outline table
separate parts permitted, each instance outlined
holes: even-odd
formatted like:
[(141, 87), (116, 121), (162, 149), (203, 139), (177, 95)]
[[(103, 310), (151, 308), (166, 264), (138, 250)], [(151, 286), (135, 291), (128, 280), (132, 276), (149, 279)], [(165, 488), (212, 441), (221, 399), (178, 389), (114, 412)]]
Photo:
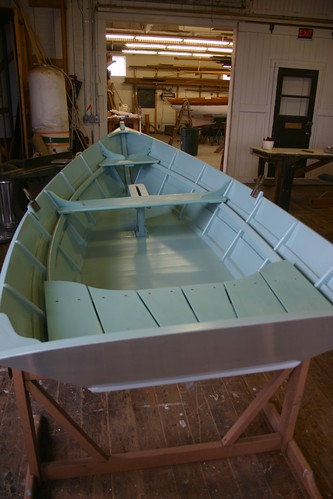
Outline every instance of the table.
[(139, 126), (140, 118), (138, 117), (129, 117), (117, 115), (111, 115), (113, 116), (108, 116), (108, 133), (112, 132), (114, 130), (119, 127), (120, 121), (124, 122), (126, 127), (129, 127), (134, 129), (135, 130), (139, 131)]
[[(288, 211), (290, 203), (291, 191), (294, 177), (299, 177), (308, 172), (318, 168), (333, 161), (333, 153), (328, 153), (321, 149), (278, 148), (266, 149), (259, 147), (251, 147), (250, 152), (259, 157), (258, 172), (258, 177), (264, 176), (265, 162), (275, 164), (275, 189), (273, 201), (279, 206)], [(301, 159), (305, 160), (312, 159), (318, 160), (316, 162), (305, 166), (297, 164)]]

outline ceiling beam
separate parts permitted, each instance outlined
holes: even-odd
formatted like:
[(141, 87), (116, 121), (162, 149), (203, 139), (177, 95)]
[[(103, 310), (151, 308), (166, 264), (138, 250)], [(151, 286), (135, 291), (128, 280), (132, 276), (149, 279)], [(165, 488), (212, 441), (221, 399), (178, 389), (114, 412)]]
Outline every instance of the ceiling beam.
[(220, 79), (187, 78), (167, 77), (143, 78), (127, 77), (124, 79), (124, 83), (139, 86), (148, 86), (152, 87), (167, 86), (176, 86), (199, 87), (203, 87), (216, 88), (227, 91), (229, 90), (229, 81)]
[(182, 23), (185, 22), (183, 18), (190, 17), (192, 25), (196, 19), (203, 21), (214, 18), (215, 21), (228, 21), (236, 23), (241, 21), (245, 22), (271, 24), (289, 26), (312, 25), (310, 26), (325, 29), (333, 29), (333, 18), (315, 18), (311, 16), (297, 15), (296, 12), (293, 16), (284, 14), (274, 15), (257, 13), (251, 8), (247, 7), (243, 8), (227, 7), (212, 4), (209, 8), (201, 2), (195, 5), (180, 0), (172, 5), (168, 2), (158, 2), (150, 3), (138, 1), (126, 2), (116, 0), (105, 3), (100, 3), (95, 7), (98, 12), (110, 13), (122, 20), (124, 14), (127, 18), (135, 16), (137, 20), (142, 18), (149, 19), (149, 22), (157, 22), (163, 17), (167, 25), (171, 19)]

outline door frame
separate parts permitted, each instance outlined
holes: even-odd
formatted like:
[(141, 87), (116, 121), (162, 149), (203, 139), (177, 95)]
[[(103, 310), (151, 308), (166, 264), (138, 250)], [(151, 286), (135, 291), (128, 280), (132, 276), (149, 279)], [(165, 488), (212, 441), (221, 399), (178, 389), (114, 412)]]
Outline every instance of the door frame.
[(286, 61), (281, 59), (271, 60), (271, 78), (270, 85), (271, 89), (270, 98), (270, 104), (269, 102), (270, 109), (267, 126), (268, 134), (271, 134), (273, 129), (275, 104), (277, 87), (279, 68), (285, 68), (305, 70), (314, 70), (318, 71), (318, 75), (316, 95), (313, 112), (313, 122), (312, 131), (309, 144), (309, 148), (314, 147), (312, 144), (316, 142), (317, 134), (317, 122), (316, 118), (318, 111), (321, 93), (322, 93), (322, 82), (324, 77), (325, 65), (320, 63), (310, 63), (306, 61), (294, 63), (290, 61)]
[[(314, 109), (317, 97), (317, 89), (319, 74), (319, 70), (280, 67), (278, 71), (273, 119), (273, 125), (272, 134), (277, 133), (277, 129), (281, 129), (281, 122), (286, 125), (286, 121), (301, 125), (301, 132), (297, 134), (302, 144), (298, 143), (295, 147), (303, 147), (308, 148), (311, 137), (312, 126), (313, 124)], [(311, 86), (308, 101), (307, 111), (305, 115), (294, 115), (290, 114), (286, 115), (280, 114), (281, 102), (284, 95), (282, 92), (285, 78), (289, 76), (304, 79), (311, 79)], [(279, 142), (284, 136), (282, 131), (280, 130), (283, 136), (275, 135), (276, 142)], [(281, 147), (292, 147), (285, 144)], [(307, 128), (309, 129), (310, 126), (310, 133), (307, 133)], [(295, 96), (296, 98), (300, 96)]]

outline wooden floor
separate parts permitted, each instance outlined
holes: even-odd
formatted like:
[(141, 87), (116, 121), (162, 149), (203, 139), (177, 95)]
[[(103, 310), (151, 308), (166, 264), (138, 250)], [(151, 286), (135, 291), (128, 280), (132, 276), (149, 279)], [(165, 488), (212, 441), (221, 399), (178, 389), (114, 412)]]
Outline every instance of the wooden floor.
[[(268, 378), (268, 373), (201, 382), (188, 387), (184, 384), (96, 395), (91, 394), (88, 390), (49, 381), (43, 383), (55, 397), (106, 451), (119, 452), (126, 450), (144, 449), (213, 440), (224, 433)], [(304, 496), (283, 456), (277, 452), (219, 461), (92, 477), (41, 484), (39, 498), (130, 498), (245, 498), (300, 498)], [(296, 429), (296, 440), (313, 470), (317, 485), (324, 498), (333, 496), (333, 352), (314, 358), (311, 365), (302, 407)], [(26, 467), (25, 454), (13, 387), (5, 369), (0, 369), (0, 498), (23, 498)], [(333, 209), (311, 209), (309, 200), (322, 196), (333, 197), (333, 187), (294, 186), (290, 213), (333, 242)], [(48, 418), (43, 452), (47, 456), (60, 458), (69, 452), (74, 457), (81, 455), (81, 450), (54, 421)], [(259, 416), (246, 434), (255, 434), (265, 430), (265, 421)], [(7, 246), (1, 245), (1, 262)], [(274, 398), (275, 405), (280, 406), (280, 395)], [(266, 187), (267, 197), (272, 192)], [(35, 405), (36, 413), (41, 411)]]

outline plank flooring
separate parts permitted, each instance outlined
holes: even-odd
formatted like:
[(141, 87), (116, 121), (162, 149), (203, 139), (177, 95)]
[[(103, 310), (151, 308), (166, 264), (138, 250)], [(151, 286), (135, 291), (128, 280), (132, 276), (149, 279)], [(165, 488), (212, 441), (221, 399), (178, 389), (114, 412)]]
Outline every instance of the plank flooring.
[[(182, 384), (103, 394), (92, 394), (88, 390), (48, 380), (42, 384), (71, 414), (105, 451), (118, 452), (203, 442), (213, 440), (224, 434), (268, 379), (269, 373), (220, 379), (196, 383), (190, 386)], [(305, 497), (282, 454), (278, 453), (268, 453), (238, 458), (115, 474), (43, 483), (39, 491), (39, 499), (91, 498), (96, 499), (107, 497), (116, 499), (149, 498), (199, 498), (246, 499), (287, 497), (296, 499)], [(333, 351), (312, 360), (302, 406), (296, 428), (296, 440), (313, 470), (318, 488), (325, 499), (333, 496)], [(6, 369), (0, 367), (0, 499), (23, 498), (26, 469), (27, 464), (13, 386)], [(290, 213), (333, 242), (333, 209), (312, 209), (309, 200), (323, 196), (333, 197), (333, 188), (329, 186), (294, 186)], [(44, 456), (59, 459), (69, 454), (74, 457), (83, 456), (83, 452), (51, 418), (47, 417), (42, 451)], [(262, 416), (257, 417), (245, 434), (252, 435), (265, 431), (266, 424)], [(273, 399), (279, 409), (283, 395), (279, 392)], [(0, 262), (4, 258), (7, 245), (0, 245)], [(44, 414), (38, 406), (34, 405), (34, 411)], [(270, 198), (271, 188), (265, 187), (266, 194)]]

